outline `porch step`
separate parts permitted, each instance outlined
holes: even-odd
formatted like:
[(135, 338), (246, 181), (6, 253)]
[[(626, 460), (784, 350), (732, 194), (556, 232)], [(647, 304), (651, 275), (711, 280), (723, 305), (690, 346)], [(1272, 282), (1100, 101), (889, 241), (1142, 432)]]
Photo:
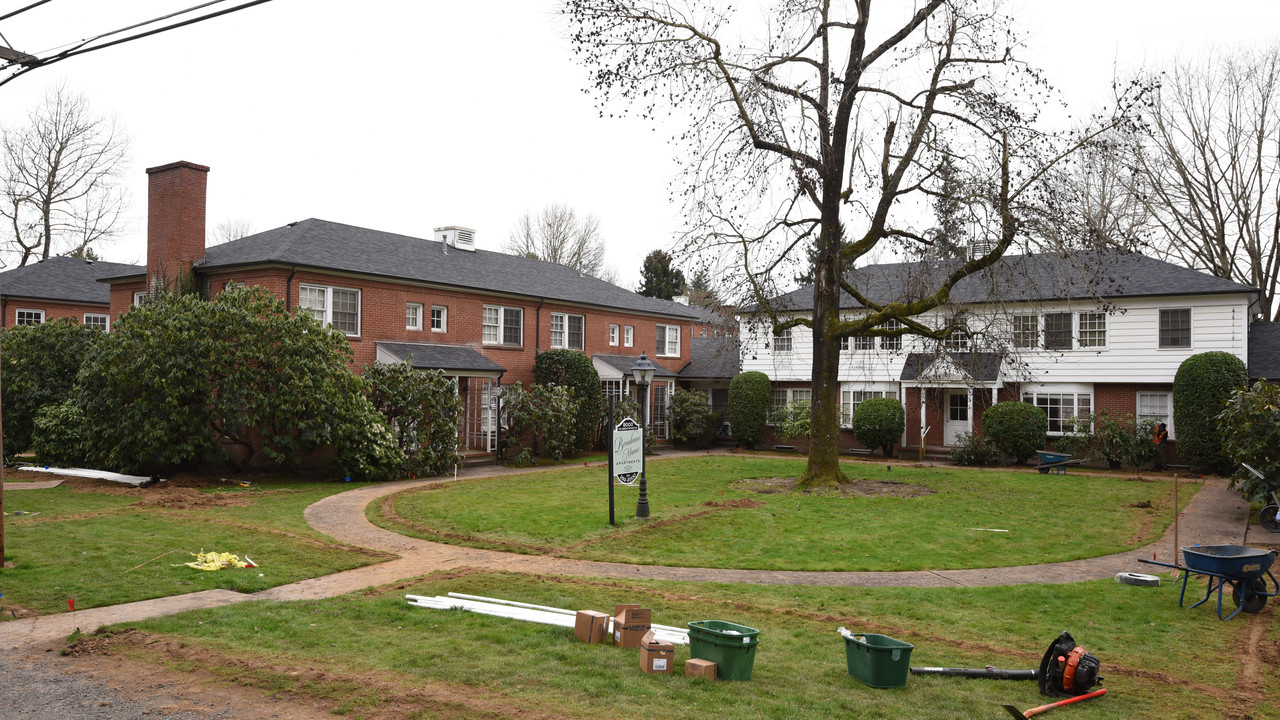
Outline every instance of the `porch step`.
[(465, 455), (462, 462), (461, 467), (467, 468), (474, 467), (498, 465), (496, 453), (485, 453), (483, 454), (473, 454)]

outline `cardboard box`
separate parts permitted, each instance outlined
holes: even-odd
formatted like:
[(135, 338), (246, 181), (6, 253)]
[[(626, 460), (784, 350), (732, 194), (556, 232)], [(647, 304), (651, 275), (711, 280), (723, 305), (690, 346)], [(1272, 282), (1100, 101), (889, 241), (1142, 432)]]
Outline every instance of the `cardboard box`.
[(613, 644), (630, 649), (639, 647), (646, 633), (651, 629), (651, 609), (643, 608), (633, 605), (621, 605), (613, 620), (612, 634)]
[(607, 636), (607, 629), (609, 618), (605, 613), (587, 610), (577, 612), (575, 622), (574, 633), (576, 638), (581, 641), (590, 644), (602, 642)]
[(657, 639), (651, 629), (643, 636), (640, 646), (640, 666), (643, 672), (650, 674), (672, 674), (674, 667), (674, 645)]
[(691, 658), (685, 662), (685, 673), (687, 677), (701, 677), (711, 680), (717, 679), (717, 664), (709, 660), (696, 658)]

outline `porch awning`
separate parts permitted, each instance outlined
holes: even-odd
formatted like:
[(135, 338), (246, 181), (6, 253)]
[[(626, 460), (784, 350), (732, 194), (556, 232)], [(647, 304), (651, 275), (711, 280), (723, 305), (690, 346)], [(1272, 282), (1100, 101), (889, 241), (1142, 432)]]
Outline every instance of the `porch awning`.
[(506, 372), (504, 368), (471, 347), (424, 343), (376, 342), (377, 362), (382, 363), (408, 362), (414, 369), (438, 369), (448, 375), (482, 377), (497, 377)]
[[(597, 354), (592, 357), (594, 366), (602, 381), (619, 380), (631, 376), (631, 369), (639, 360), (639, 356), (619, 355), (609, 355)], [(659, 364), (655, 363), (656, 369), (654, 379), (674, 380), (678, 375)]]
[(942, 386), (960, 384), (968, 385), (977, 384), (999, 387), (1001, 383), (1001, 368), (1002, 356), (997, 353), (971, 353), (954, 352), (945, 354), (912, 353), (907, 356), (900, 378), (903, 383), (915, 386)]

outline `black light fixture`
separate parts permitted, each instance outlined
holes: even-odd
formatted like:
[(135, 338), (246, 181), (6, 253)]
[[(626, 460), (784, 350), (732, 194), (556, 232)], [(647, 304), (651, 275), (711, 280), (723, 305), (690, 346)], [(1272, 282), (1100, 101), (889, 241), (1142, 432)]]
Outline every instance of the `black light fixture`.
[(631, 373), (640, 391), (642, 438), (642, 466), (639, 484), (639, 495), (635, 517), (640, 518), (649, 518), (649, 505), (647, 495), (646, 471), (644, 458), (645, 446), (645, 436), (648, 430), (648, 388), (652, 381), (658, 367), (642, 352), (640, 358), (631, 369)]

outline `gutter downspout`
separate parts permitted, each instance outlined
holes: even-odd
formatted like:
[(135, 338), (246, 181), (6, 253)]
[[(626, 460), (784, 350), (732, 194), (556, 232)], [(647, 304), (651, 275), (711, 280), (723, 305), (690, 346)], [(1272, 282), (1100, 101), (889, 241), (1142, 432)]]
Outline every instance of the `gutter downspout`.
[(545, 298), (540, 298), (539, 304), (535, 311), (535, 357), (540, 350), (540, 334), (541, 324), (540, 320), (541, 314), (541, 310), (545, 303)]
[(292, 282), (296, 274), (296, 265), (291, 266), (291, 272), (286, 282), (286, 310), (291, 316), (293, 313), (293, 309), (291, 299)]

